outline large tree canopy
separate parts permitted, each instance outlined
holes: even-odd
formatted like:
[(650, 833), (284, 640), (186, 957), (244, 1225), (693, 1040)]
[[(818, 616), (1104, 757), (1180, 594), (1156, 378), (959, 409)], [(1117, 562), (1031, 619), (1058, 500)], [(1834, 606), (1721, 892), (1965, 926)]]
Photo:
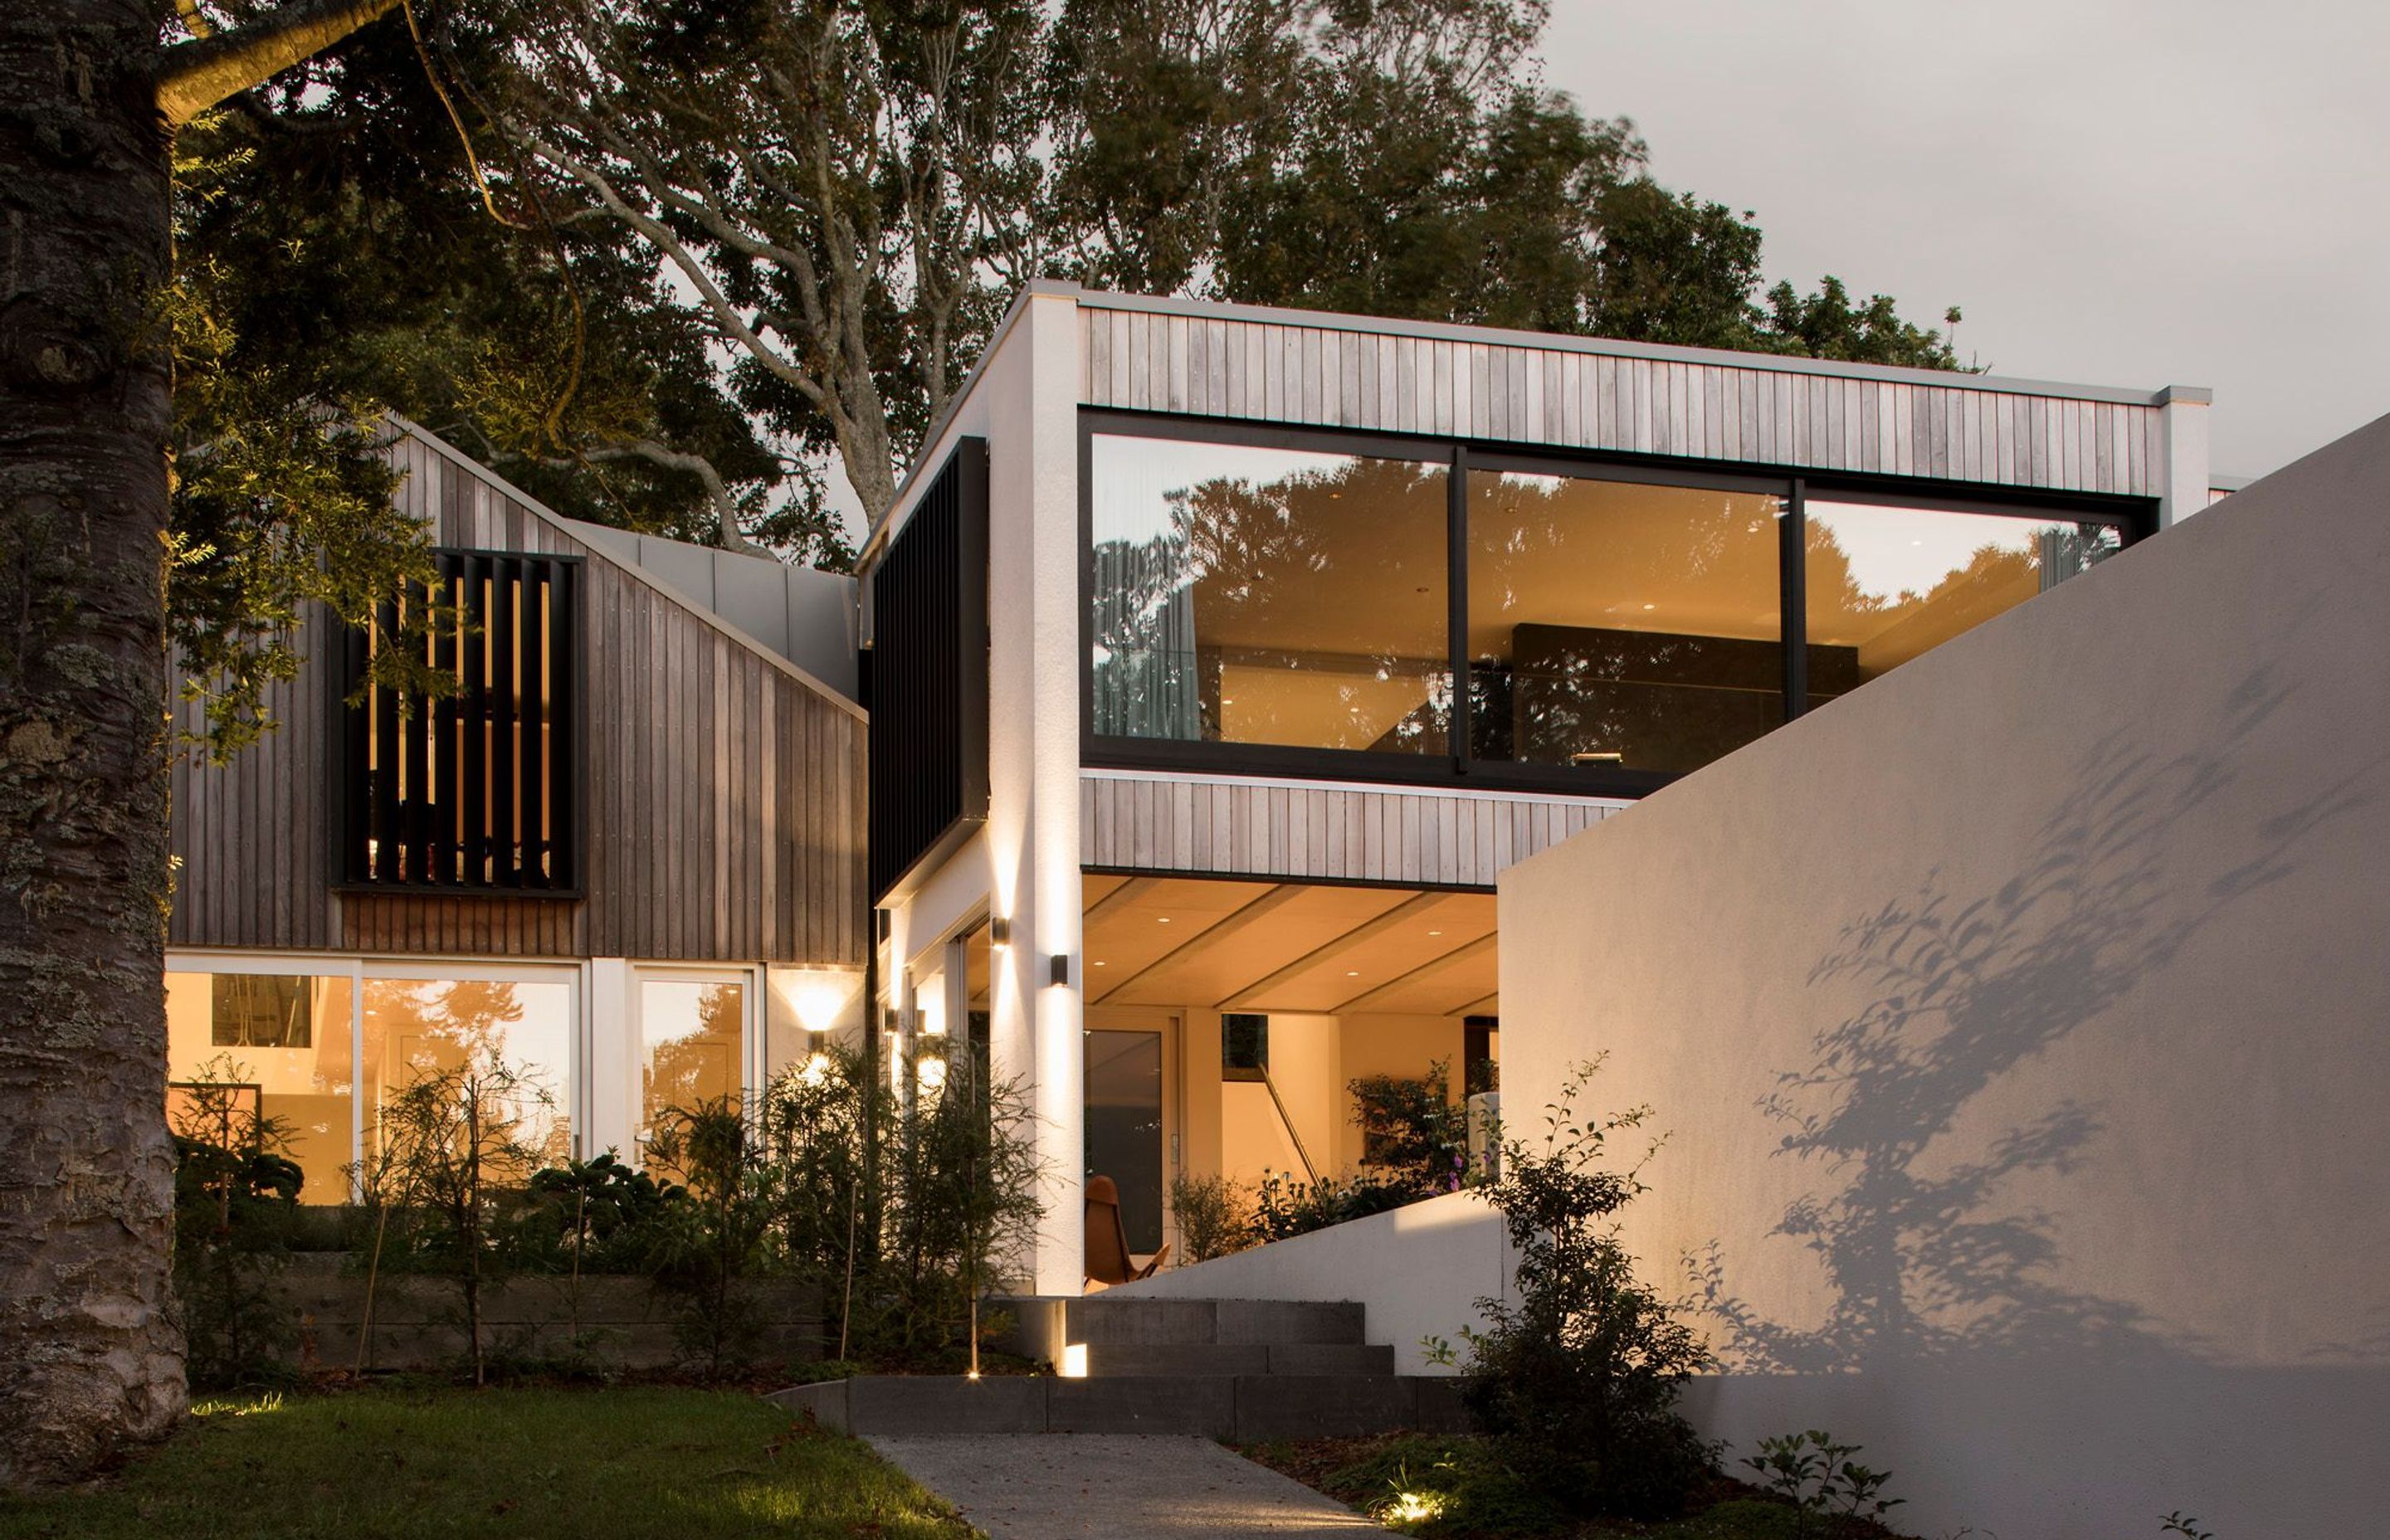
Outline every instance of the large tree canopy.
[(1882, 296), (1856, 304), (1838, 280), (1762, 291), (1761, 234), (1749, 216), (1657, 185), (1630, 122), (1593, 118), (1538, 82), (1533, 50), (1547, 19), (1544, 0), (509, 0), (511, 82), (497, 110), (541, 199), (612, 221), (673, 274), (672, 296), (687, 321), (732, 356), (737, 399), (787, 443), (835, 456), (871, 519), (886, 510), (911, 456), (1020, 284), (1042, 274), (1125, 289), (1945, 367), (1956, 366), (1946, 341)]

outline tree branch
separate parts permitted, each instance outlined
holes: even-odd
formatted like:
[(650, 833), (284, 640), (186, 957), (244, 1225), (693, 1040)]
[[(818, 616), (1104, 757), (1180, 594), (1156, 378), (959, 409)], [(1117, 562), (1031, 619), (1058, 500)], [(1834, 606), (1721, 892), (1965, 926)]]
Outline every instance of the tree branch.
[(156, 102), (168, 125), (179, 127), (219, 102), (310, 58), (395, 7), (401, 0), (296, 0), (252, 23), (175, 45), (164, 50), (155, 81)]

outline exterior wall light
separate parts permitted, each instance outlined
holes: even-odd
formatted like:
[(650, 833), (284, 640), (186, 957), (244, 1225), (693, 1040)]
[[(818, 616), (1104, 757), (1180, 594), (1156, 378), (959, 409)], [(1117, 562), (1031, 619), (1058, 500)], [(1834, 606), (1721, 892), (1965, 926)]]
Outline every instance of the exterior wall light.
[(995, 948), (1008, 948), (1010, 942), (1011, 929), (1009, 917), (996, 916), (990, 918), (988, 929), (990, 945)]
[(1049, 986), (1067, 987), (1070, 982), (1069, 958), (1067, 955), (1059, 954), (1049, 956)]

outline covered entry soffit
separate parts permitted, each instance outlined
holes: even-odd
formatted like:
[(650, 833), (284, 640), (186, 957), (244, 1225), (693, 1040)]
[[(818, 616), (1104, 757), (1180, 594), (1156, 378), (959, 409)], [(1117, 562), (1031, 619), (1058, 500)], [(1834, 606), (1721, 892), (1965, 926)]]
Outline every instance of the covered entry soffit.
[(1084, 879), (1086, 980), (1089, 1007), (1134, 1006), (1278, 1013), (1467, 1016), (1497, 1014), (1496, 896), (1482, 892), (1088, 873)]

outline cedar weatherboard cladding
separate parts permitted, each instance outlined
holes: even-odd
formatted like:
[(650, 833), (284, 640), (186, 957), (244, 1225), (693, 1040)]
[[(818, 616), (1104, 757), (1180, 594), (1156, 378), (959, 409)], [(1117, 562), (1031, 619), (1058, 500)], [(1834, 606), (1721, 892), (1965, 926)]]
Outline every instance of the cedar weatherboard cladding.
[(1082, 303), (1084, 405), (1446, 437), (1650, 456), (1797, 471), (1963, 481), (2062, 492), (2157, 497), (2166, 490), (2163, 410), (2152, 403), (2079, 398), (1967, 379), (1844, 377), (1773, 365), (1763, 355), (1658, 358), (1595, 351), (1601, 344), (1563, 338), (1539, 347), (1514, 334), (1499, 341), (1374, 332), (1351, 327), (1139, 311), (1127, 304)]
[[(580, 716), (585, 852), (580, 899), (339, 892), (340, 649), (267, 693), (278, 728), (223, 767), (182, 756), (173, 766), (173, 852), (181, 862), (168, 942), (177, 947), (351, 949), (397, 955), (566, 956), (861, 964), (864, 952), (864, 725), (855, 708), (565, 533), (499, 483), (441, 446), (404, 437), (389, 452), (405, 479), (396, 495), (403, 507), (430, 521), (440, 545), (582, 557)], [(329, 621), (312, 616), (302, 647), (338, 634)], [(197, 707), (177, 704), (175, 726), (196, 729)]]
[(874, 643), (870, 663), (870, 892), (879, 903), (924, 860), (948, 852), (985, 817), (987, 809), (988, 562), (987, 444), (983, 439), (961, 439), (870, 575)]

